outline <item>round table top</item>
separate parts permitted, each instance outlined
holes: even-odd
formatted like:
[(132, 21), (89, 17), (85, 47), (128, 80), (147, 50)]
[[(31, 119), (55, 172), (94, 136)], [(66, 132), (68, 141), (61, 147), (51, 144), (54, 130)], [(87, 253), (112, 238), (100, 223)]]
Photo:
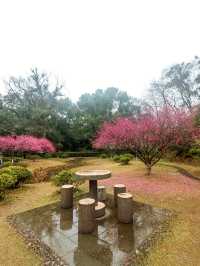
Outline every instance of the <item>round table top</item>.
[(97, 180), (102, 179), (110, 178), (111, 176), (111, 171), (107, 170), (86, 170), (82, 171), (79, 171), (75, 173), (76, 177), (80, 178), (81, 179)]

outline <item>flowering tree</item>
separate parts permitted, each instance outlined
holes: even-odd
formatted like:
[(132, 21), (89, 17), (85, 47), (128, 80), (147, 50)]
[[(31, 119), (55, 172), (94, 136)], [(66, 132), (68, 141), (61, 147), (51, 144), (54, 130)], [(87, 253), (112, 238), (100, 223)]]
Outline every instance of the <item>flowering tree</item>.
[(144, 163), (147, 168), (147, 174), (151, 174), (151, 169), (162, 157), (170, 146), (178, 144), (192, 144), (199, 135), (199, 129), (194, 126), (192, 115), (185, 112), (183, 110), (175, 111), (165, 107), (164, 109), (154, 113), (143, 115), (136, 119), (130, 118), (120, 118), (113, 122), (106, 122), (99, 131), (93, 143), (93, 147), (99, 149), (117, 149), (122, 150), (127, 149), (135, 152), (140, 160)]
[(0, 136), (0, 151), (2, 152), (6, 152), (10, 153), (19, 152), (25, 153), (23, 152), (39, 153), (43, 153), (47, 152), (50, 153), (55, 151), (55, 148), (51, 141), (45, 138), (39, 138), (27, 135), (22, 135), (20, 136)]

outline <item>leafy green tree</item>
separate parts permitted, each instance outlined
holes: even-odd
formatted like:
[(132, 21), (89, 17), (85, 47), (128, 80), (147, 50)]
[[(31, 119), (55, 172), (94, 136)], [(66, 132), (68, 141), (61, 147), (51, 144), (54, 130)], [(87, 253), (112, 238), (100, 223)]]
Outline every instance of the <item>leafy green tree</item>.
[(36, 68), (31, 70), (30, 74), (25, 77), (12, 77), (5, 83), (7, 88), (7, 95), (0, 97), (0, 120), (1, 118), (0, 131), (1, 135), (15, 134), (20, 135), (24, 134), (47, 138), (53, 141), (59, 149), (70, 150), (91, 149), (91, 139), (95, 134), (100, 126), (105, 120), (110, 121), (120, 116), (137, 116), (140, 112), (140, 103), (137, 99), (130, 97), (127, 93), (116, 88), (109, 88), (105, 90), (98, 89), (92, 94), (86, 93), (82, 95), (77, 103), (73, 103), (70, 99), (63, 96), (62, 93), (63, 86), (53, 80), (45, 72), (40, 72)]
[[(67, 138), (68, 130), (68, 124), (70, 120), (68, 109), (72, 107), (72, 102), (67, 98), (63, 98), (61, 91), (63, 86), (58, 84), (58, 81), (53, 85), (51, 85), (49, 76), (45, 73), (41, 73), (36, 69), (32, 69), (30, 74), (26, 78), (18, 77), (20, 78), (11, 77), (7, 83), (6, 81), (7, 93), (3, 98), (3, 106), (4, 110), (3, 115), (6, 117), (12, 117), (12, 121), (14, 122), (14, 126), (10, 132), (13, 134), (28, 134), (50, 138), (61, 147), (66, 145), (65, 139)], [(8, 125), (6, 126), (1, 125), (1, 133), (5, 127), (9, 131)]]
[(81, 96), (77, 104), (78, 110), (76, 119), (75, 123), (76, 133), (76, 137), (80, 139), (82, 143), (85, 147), (90, 147), (91, 138), (92, 138), (99, 128), (104, 121), (111, 121), (117, 117), (128, 116), (137, 116), (140, 112), (140, 102), (136, 98), (130, 97), (127, 93), (116, 88), (110, 87), (105, 90), (97, 89), (93, 94), (86, 93)]

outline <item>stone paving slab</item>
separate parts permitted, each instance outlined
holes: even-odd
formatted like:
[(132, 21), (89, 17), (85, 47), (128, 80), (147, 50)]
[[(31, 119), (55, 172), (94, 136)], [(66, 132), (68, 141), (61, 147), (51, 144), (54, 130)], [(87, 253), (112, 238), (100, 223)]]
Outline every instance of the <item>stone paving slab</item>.
[(134, 212), (133, 219), (133, 224), (123, 224), (118, 222), (116, 218), (116, 211), (113, 205), (113, 200), (112, 196), (108, 196), (106, 201), (107, 207), (106, 214), (106, 218), (98, 220), (96, 229), (94, 233), (85, 235), (78, 234), (78, 215), (77, 204), (76, 202), (73, 209), (62, 209), (59, 202), (14, 215), (8, 218), (9, 222), (14, 226), (19, 233), (23, 235), (28, 244), (38, 253), (43, 256), (45, 265), (49, 265), (92, 266), (99, 266), (138, 265), (137, 262), (141, 255), (145, 254), (153, 244), (162, 232), (167, 230), (170, 220), (175, 214), (169, 210), (151, 207), (152, 206), (133, 201), (133, 208)]

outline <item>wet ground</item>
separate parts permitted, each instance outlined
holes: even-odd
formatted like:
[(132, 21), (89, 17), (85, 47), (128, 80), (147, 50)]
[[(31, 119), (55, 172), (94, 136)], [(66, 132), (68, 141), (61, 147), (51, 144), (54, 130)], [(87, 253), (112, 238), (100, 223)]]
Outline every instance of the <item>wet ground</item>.
[(165, 209), (155, 208), (149, 205), (133, 202), (133, 208), (134, 212), (133, 219), (133, 224), (123, 224), (118, 222), (116, 218), (116, 211), (113, 207), (112, 197), (106, 201), (107, 207), (105, 219), (98, 220), (95, 233), (86, 235), (78, 234), (78, 212), (76, 202), (73, 209), (66, 210), (59, 207), (59, 202), (18, 214), (12, 217), (11, 221), (20, 233), (27, 232), (23, 235), (30, 240), (37, 238), (43, 249), (46, 247), (62, 259), (63, 262), (71, 266), (79, 265), (84, 266), (100, 266), (136, 265), (138, 257), (141, 257), (143, 253), (146, 253), (156, 239), (166, 227), (173, 213)]

